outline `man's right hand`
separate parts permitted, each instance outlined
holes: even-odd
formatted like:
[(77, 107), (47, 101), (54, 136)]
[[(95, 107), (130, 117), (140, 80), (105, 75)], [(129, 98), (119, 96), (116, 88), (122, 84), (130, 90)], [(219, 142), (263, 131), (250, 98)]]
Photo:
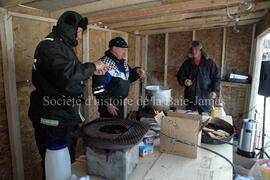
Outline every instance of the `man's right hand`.
[(107, 110), (111, 115), (116, 116), (118, 115), (117, 111), (120, 110), (118, 108), (111, 104), (108, 104), (107, 106)]
[(188, 79), (186, 79), (185, 82), (185, 86), (189, 87), (190, 86), (192, 85), (192, 80)]
[(96, 75), (104, 75), (108, 70), (108, 65), (105, 64), (101, 61), (94, 61), (96, 62), (92, 62), (94, 63), (96, 67), (96, 71), (93, 73)]

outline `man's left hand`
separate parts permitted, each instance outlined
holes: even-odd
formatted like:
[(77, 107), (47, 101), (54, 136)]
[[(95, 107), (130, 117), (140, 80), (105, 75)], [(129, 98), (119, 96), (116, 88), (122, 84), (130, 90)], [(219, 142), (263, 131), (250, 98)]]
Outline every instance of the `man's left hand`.
[(139, 68), (135, 71), (139, 74), (140, 78), (144, 78), (145, 76), (146, 75), (144, 70), (140, 68)]
[(210, 94), (210, 98), (213, 99), (215, 99), (217, 96), (216, 92), (211, 92)]

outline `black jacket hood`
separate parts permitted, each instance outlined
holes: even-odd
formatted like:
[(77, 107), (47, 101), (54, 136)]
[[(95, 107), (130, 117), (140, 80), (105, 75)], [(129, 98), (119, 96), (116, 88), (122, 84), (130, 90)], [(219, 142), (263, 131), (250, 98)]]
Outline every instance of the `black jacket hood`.
[(53, 31), (56, 31), (57, 33), (65, 43), (73, 47), (77, 46), (78, 45), (78, 41), (76, 39), (77, 33), (77, 29), (81, 20), (83, 19), (81, 15), (76, 12), (72, 11), (67, 11), (61, 15), (57, 22), (57, 24), (53, 29)]

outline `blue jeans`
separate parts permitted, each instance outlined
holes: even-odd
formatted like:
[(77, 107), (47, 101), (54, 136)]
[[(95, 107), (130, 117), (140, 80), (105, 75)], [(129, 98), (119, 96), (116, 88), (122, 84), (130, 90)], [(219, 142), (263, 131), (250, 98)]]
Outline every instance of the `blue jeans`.
[(190, 110), (194, 111), (198, 110), (199, 114), (203, 114), (201, 113), (204, 112), (210, 113), (212, 108), (211, 106), (203, 105), (203, 106), (191, 104), (189, 104), (186, 106), (186, 110)]

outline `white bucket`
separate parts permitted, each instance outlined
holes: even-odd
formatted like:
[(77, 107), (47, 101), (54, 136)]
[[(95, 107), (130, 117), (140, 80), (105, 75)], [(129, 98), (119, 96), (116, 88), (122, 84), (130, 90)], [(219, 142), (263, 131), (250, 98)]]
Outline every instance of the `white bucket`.
[(49, 143), (46, 151), (45, 160), (45, 168), (46, 180), (66, 180), (70, 178), (71, 174), (71, 162), (69, 153), (66, 142), (62, 140), (56, 140)]

